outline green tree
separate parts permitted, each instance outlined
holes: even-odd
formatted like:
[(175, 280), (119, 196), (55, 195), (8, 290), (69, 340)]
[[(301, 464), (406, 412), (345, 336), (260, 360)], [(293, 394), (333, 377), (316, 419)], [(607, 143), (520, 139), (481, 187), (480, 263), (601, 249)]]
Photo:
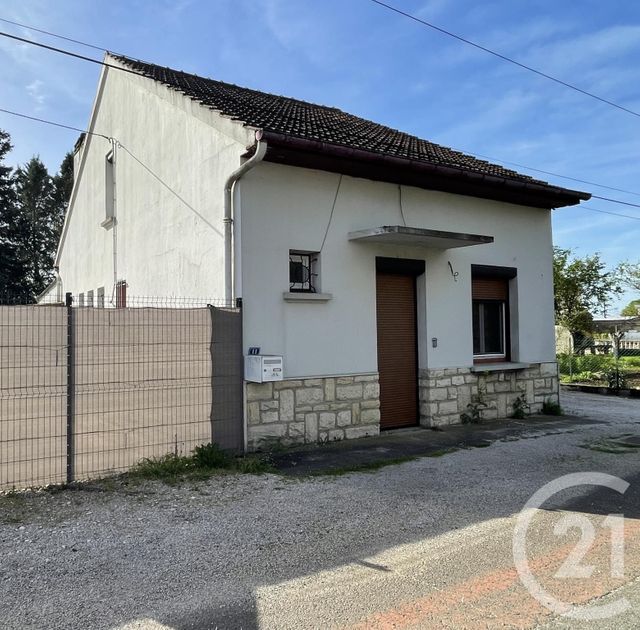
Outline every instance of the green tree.
[(15, 185), (17, 201), (14, 219), (21, 256), (25, 260), (27, 267), (25, 287), (32, 297), (37, 296), (49, 283), (53, 277), (53, 260), (59, 231), (56, 204), (56, 192), (54, 182), (43, 162), (36, 155), (25, 165), (16, 170)]
[(622, 309), (621, 314), (623, 316), (633, 317), (636, 316), (640, 316), (640, 299), (632, 301), (626, 306)]
[(15, 175), (13, 169), (5, 164), (5, 160), (12, 148), (10, 137), (7, 132), (0, 130), (0, 302), (7, 300), (23, 298), (26, 290), (25, 281), (27, 272), (25, 260), (20, 254), (19, 240), (14, 221), (16, 206)]
[(66, 155), (57, 174), (52, 178), (39, 157), (33, 157), (28, 163), (14, 171), (3, 164), (3, 159), (12, 148), (7, 133), (0, 132), (0, 292), (18, 300), (33, 299), (47, 286), (54, 276), (53, 262), (73, 183), (73, 157), (70, 153)]
[(640, 262), (632, 263), (628, 262), (624, 262), (619, 265), (619, 272), (622, 283), (640, 293)]
[(61, 231), (62, 225), (69, 203), (73, 186), (74, 178), (74, 162), (72, 153), (68, 152), (63, 159), (59, 171), (53, 178), (55, 193), (54, 193), (57, 223), (59, 224), (58, 230)]
[(584, 337), (592, 332), (592, 313), (605, 310), (610, 300), (613, 296), (621, 293), (620, 280), (616, 271), (609, 271), (597, 253), (581, 258), (573, 256), (572, 250), (555, 247), (554, 252), (553, 270), (554, 274), (554, 300), (556, 323), (566, 327), (572, 334), (574, 341), (574, 347), (579, 348), (583, 343)]

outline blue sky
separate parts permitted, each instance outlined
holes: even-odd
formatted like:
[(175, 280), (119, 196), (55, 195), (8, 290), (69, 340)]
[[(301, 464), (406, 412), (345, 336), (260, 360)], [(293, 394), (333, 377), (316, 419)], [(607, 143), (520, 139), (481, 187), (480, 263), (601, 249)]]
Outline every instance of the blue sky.
[[(454, 148), (531, 166), (640, 193), (639, 162), (640, 119), (535, 76), (363, 0), (114, 0), (108, 3), (72, 0), (4, 0), (0, 5), (0, 16), (93, 43), (128, 55), (242, 85), (335, 106)], [(544, 0), (476, 1), (472, 0), (389, 0), (392, 4), (484, 45), (640, 112), (640, 4), (623, 0), (566, 2)], [(0, 38), (0, 106), (82, 128), (86, 127), (100, 67)], [(599, 251), (608, 263), (640, 259), (640, 222), (579, 209), (561, 209), (554, 213), (555, 244), (574, 249), (581, 255)], [(21, 163), (38, 153), (53, 171), (78, 135), (0, 113), (0, 127), (11, 133), (15, 148), (10, 161)], [(0, 29), (99, 58), (101, 53), (2, 24)], [(640, 197), (544, 176), (549, 181), (640, 204)], [(586, 204), (594, 208), (640, 217), (640, 210), (597, 200)], [(634, 297), (627, 293), (620, 304)]]

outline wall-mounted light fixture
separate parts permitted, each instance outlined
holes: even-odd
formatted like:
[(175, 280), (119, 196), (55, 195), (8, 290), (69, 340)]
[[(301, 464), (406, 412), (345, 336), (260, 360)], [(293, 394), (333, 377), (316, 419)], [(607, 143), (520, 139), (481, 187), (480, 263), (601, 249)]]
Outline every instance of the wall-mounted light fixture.
[(448, 262), (448, 265), (450, 269), (451, 274), (455, 282), (457, 282), (457, 279), (459, 275), (459, 272), (454, 271), (452, 264), (449, 260)]

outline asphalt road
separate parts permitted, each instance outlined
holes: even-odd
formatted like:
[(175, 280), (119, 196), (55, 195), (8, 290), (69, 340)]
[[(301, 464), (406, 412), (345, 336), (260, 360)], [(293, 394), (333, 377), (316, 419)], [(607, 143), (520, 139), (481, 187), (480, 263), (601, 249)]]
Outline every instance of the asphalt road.
[[(640, 606), (640, 450), (619, 447), (631, 434), (640, 435), (640, 402), (573, 393), (562, 397), (566, 410), (593, 420), (549, 433), (534, 431), (493, 444), (384, 468), (373, 473), (355, 473), (338, 477), (287, 479), (277, 476), (230, 476), (178, 487), (155, 485), (104, 492), (67, 492), (6, 500), (0, 509), (0, 628), (138, 628), (142, 629), (269, 628), (614, 628), (637, 628)], [(521, 584), (513, 559), (513, 534), (519, 512), (541, 486), (565, 474), (594, 472), (613, 474), (631, 483), (625, 494), (588, 484), (561, 491), (533, 512), (524, 550), (533, 576), (556, 600), (599, 612), (603, 604), (627, 598), (628, 608), (616, 617), (602, 621), (569, 620), (547, 609)], [(611, 514), (624, 514), (624, 531), (616, 540), (625, 565), (612, 550)], [(556, 577), (561, 566), (588, 572), (588, 576)], [(587, 543), (578, 558), (575, 546), (585, 537)]]

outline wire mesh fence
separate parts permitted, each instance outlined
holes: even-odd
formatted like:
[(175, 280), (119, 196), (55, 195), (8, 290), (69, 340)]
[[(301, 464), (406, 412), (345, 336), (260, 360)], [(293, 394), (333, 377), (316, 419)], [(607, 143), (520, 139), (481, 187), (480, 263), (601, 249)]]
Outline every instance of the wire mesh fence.
[(587, 339), (577, 344), (568, 352), (559, 353), (557, 357), (561, 382), (567, 384), (574, 384), (587, 385), (615, 390), (640, 390), (640, 341), (630, 341), (622, 338), (603, 339), (599, 340)]
[(171, 453), (189, 453), (196, 445), (214, 441), (235, 451), (242, 448), (242, 369), (240, 309), (209, 300), (170, 298), (127, 298), (126, 308), (80, 307), (77, 295), (63, 304), (0, 304), (0, 490), (88, 479), (126, 470), (143, 459)]

